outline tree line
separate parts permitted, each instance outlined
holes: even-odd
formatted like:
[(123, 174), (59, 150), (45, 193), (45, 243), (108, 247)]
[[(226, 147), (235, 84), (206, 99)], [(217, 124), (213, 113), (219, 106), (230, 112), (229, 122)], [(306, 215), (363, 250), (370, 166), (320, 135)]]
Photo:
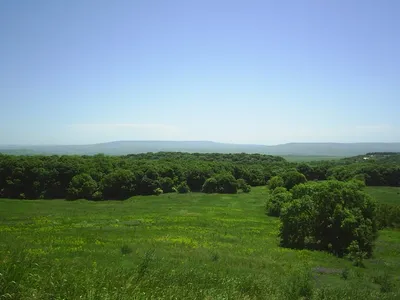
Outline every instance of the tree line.
[(0, 197), (25, 199), (74, 199), (81, 198), (97, 200), (106, 199), (124, 199), (137, 195), (148, 195), (173, 192), (235, 193), (239, 190), (246, 192), (253, 186), (264, 186), (273, 176), (281, 176), (289, 186), (298, 181), (315, 181), (333, 179), (344, 181), (354, 178), (362, 179), (367, 185), (400, 186), (400, 166), (395, 159), (391, 163), (378, 161), (356, 162), (349, 160), (344, 160), (303, 163), (291, 163), (281, 157), (257, 154), (238, 154), (160, 152), (119, 156), (109, 156), (100, 154), (92, 156), (63, 155), (43, 156), (28, 156), (0, 155)]
[(102, 154), (91, 156), (56, 155), (50, 156), (22, 156), (0, 155), (0, 196), (6, 198), (47, 199), (74, 199), (81, 198), (98, 200), (105, 199), (124, 199), (137, 195), (147, 195), (172, 192), (202, 192), (234, 193), (241, 189), (248, 192), (250, 186), (257, 186), (264, 185), (273, 174), (280, 173), (291, 165), (281, 157), (253, 154), (198, 154), (161, 152), (134, 155), (118, 156), (107, 156)]

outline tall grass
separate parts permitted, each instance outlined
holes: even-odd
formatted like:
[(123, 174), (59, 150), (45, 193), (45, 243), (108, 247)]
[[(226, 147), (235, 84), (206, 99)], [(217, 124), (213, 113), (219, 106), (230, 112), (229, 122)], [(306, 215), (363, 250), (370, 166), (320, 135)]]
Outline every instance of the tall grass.
[(400, 232), (393, 230), (385, 230), (381, 232), (374, 258), (366, 261), (366, 268), (362, 269), (352, 266), (351, 262), (320, 252), (303, 250), (299, 251), (279, 248), (277, 236), (279, 224), (278, 219), (265, 216), (263, 207), (268, 193), (262, 188), (255, 188), (248, 194), (228, 195), (176, 194), (134, 198), (124, 202), (52, 201), (0, 201), (0, 239), (0, 299), (42, 299), (46, 300), (71, 299), (224, 299), (378, 299), (399, 299)]
[(84, 267), (77, 265), (51, 261), (32, 257), (24, 252), (12, 253), (3, 258), (0, 268), (0, 299), (86, 299), (90, 300), (115, 299), (285, 299), (289, 300), (310, 299), (399, 299), (400, 294), (396, 291), (392, 278), (386, 273), (374, 278), (374, 283), (380, 286), (380, 290), (365, 288), (365, 283), (359, 287), (357, 280), (347, 285), (348, 278), (340, 288), (327, 285), (319, 287), (319, 279), (309, 268), (296, 266), (286, 272), (279, 272), (275, 270), (259, 275), (239, 274), (233, 277), (218, 271), (214, 273), (203, 272), (200, 265), (190, 269), (179, 269), (173, 272), (154, 262), (154, 250), (150, 248), (141, 259), (136, 268), (109, 268), (99, 267), (94, 264)]

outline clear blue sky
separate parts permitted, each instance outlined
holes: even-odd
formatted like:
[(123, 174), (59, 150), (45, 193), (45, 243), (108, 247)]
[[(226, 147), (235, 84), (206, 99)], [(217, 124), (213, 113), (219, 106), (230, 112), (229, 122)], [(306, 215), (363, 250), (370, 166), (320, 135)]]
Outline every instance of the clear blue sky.
[(0, 3), (0, 144), (80, 144), (124, 140), (209, 140), (223, 142), (271, 144), (290, 142), (400, 142), (400, 0), (372, 0), (236, 1), (232, 0), (174, 1), (129, 0), (125, 1), (81, 0), (57, 1), (5, 0)]

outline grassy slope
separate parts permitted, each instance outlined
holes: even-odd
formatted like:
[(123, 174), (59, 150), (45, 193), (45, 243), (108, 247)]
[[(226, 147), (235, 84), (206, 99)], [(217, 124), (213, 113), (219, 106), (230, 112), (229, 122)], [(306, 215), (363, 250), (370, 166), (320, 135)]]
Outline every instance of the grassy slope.
[(381, 202), (389, 204), (393, 204), (400, 205), (400, 188), (398, 187), (367, 187), (366, 190), (373, 197)]
[[(373, 283), (373, 278), (380, 274), (388, 273), (398, 287), (396, 280), (400, 275), (400, 232), (386, 230), (381, 232), (377, 245), (375, 257), (366, 263), (367, 269), (355, 268), (347, 261), (325, 253), (284, 249), (277, 246), (278, 220), (264, 215), (263, 206), (267, 196), (265, 188), (256, 188), (250, 194), (226, 195), (209, 195), (192, 193), (188, 195), (168, 194), (160, 196), (139, 196), (126, 201), (102, 202), (74, 201), (34, 201), (0, 200), (0, 256), (6, 261), (24, 247), (35, 264), (23, 263), (24, 274), (34, 274), (22, 280), (27, 285), (20, 292), (21, 299), (46, 299), (46, 294), (62, 295), (72, 300), (82, 294), (84, 299), (133, 299), (132, 294), (138, 299), (162, 299), (223, 299), (296, 299), (299, 293), (295, 287), (307, 284), (302, 281), (302, 271), (309, 271), (318, 266), (339, 271), (350, 267), (349, 280), (342, 280), (339, 274), (325, 274), (313, 273), (312, 284), (315, 288), (332, 287), (326, 299), (343, 299), (347, 296), (353, 299), (384, 299), (377, 284)], [(123, 255), (120, 249), (125, 245), (131, 253)], [(3, 269), (1, 273), (20, 277)], [(393, 294), (386, 294), (391, 300), (397, 297)]]

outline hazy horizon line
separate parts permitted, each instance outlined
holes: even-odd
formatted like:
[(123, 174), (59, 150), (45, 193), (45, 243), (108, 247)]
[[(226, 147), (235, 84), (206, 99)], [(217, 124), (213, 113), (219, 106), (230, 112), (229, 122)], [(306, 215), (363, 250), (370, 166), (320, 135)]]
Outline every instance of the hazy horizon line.
[(167, 142), (172, 143), (206, 143), (221, 144), (230, 145), (253, 146), (266, 146), (264, 147), (297, 144), (399, 144), (400, 142), (337, 142), (291, 142), (271, 144), (248, 143), (232, 142), (221, 142), (209, 140), (153, 140), (145, 140), (141, 139), (139, 140), (116, 140), (108, 141), (93, 143), (82, 143), (68, 144), (70, 143), (62, 144), (0, 144), (0, 147), (39, 147), (70, 146), (90, 146), (106, 144), (119, 143), (129, 143), (133, 142), (135, 143), (146, 142), (150, 142), (154, 143), (158, 142), (165, 143)]

